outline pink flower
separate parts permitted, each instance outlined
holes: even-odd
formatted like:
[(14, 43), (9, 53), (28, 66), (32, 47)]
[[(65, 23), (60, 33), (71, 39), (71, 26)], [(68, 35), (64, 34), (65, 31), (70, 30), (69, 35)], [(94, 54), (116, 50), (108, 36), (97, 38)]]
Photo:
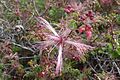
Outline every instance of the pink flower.
[(91, 25), (87, 24), (85, 27), (86, 34), (87, 40), (90, 40), (92, 36), (92, 29)]
[(62, 45), (59, 45), (59, 49), (58, 54), (59, 52), (58, 56), (58, 60), (56, 68), (56, 74), (57, 74), (62, 71), (62, 66), (63, 62), (62, 55)]
[(111, 4), (112, 2), (112, 0), (100, 0), (102, 4)]
[(77, 50), (82, 57), (84, 54), (85, 53), (89, 50), (95, 48), (88, 45), (81, 43), (71, 41), (67, 40), (66, 43), (70, 44), (76, 47)]
[(66, 38), (67, 36), (70, 32), (70, 30), (66, 29), (65, 32), (64, 31), (62, 35), (59, 35), (55, 30), (46, 20), (41, 17), (37, 18), (36, 18), (40, 24), (41, 22), (42, 24), (43, 25), (53, 33), (55, 35), (47, 34), (46, 33), (46, 37), (48, 37), (48, 41), (53, 41), (54, 42), (53, 45), (56, 45), (54, 46), (58, 48), (58, 51), (57, 64), (55, 73), (58, 74), (62, 71), (63, 60), (62, 56), (63, 52), (62, 54), (63, 50), (63, 48), (64, 46), (62, 45), (67, 44), (68, 44), (76, 47), (76, 49), (82, 57), (86, 51), (87, 52), (89, 50), (95, 48), (85, 44), (72, 41), (71, 41)]
[(81, 33), (85, 31), (85, 27), (80, 27), (79, 30), (80, 34)]
[(90, 40), (92, 36), (92, 32), (90, 31), (86, 31), (86, 34), (87, 40)]
[(88, 11), (86, 14), (87, 18), (88, 16), (90, 20), (93, 20), (94, 19), (94, 15), (92, 11)]
[(92, 31), (92, 28), (90, 24), (86, 24), (85, 27), (85, 31)]
[(37, 28), (42, 29), (44, 28), (44, 26), (40, 24), (39, 23), (38, 21), (36, 24)]
[(79, 31), (80, 33), (85, 32), (86, 34), (87, 40), (90, 40), (92, 36), (92, 29), (91, 25), (87, 24), (79, 28)]
[(16, 3), (20, 2), (20, 0), (15, 0)]
[(88, 11), (81, 16), (80, 15), (80, 20), (85, 24), (93, 23), (95, 19), (94, 16), (94, 12), (91, 10)]
[(75, 11), (79, 13), (80, 13), (85, 9), (84, 4), (86, 3), (83, 3), (79, 2), (79, 3), (75, 0), (70, 0), (70, 4), (74, 10)]
[(14, 13), (15, 13), (16, 16), (21, 16), (21, 14), (19, 8), (16, 8)]
[(87, 17), (83, 15), (84, 16), (80, 16), (80, 19), (82, 22), (86, 20), (87, 18)]
[(74, 11), (74, 9), (71, 5), (67, 5), (64, 10), (66, 13), (70, 13)]

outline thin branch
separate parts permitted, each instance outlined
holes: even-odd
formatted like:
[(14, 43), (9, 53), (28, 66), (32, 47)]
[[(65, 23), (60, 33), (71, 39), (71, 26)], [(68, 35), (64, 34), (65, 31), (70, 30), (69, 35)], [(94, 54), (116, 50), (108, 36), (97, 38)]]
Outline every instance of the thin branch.
[(120, 69), (116, 63), (114, 61), (113, 64), (117, 69), (120, 76)]
[(5, 1), (0, 1), (0, 3), (2, 3), (5, 8), (9, 11), (11, 12), (12, 10), (7, 6)]
[(32, 13), (31, 17), (23, 24), (25, 25), (34, 17), (35, 13)]
[(35, 11), (37, 14), (38, 16), (39, 14), (39, 13), (36, 7), (36, 5), (35, 0), (32, 0)]
[(93, 72), (97, 74), (97, 73), (93, 67), (92, 67), (88, 61), (87, 62), (87, 63), (93, 71)]
[[(36, 52), (32, 49), (22, 45), (18, 44), (14, 42), (12, 42), (10, 43), (21, 48), (32, 52), (34, 53)], [(5, 42), (5, 40), (4, 39), (0, 39), (0, 42)]]
[[(32, 57), (20, 57), (19, 60), (22, 59), (31, 59), (36, 57), (34, 56), (30, 56)], [(38, 58), (40, 57), (38, 56), (37, 56)]]
[(34, 53), (36, 52), (30, 48), (26, 47), (16, 43), (12, 42), (13, 45), (17, 46), (30, 51)]

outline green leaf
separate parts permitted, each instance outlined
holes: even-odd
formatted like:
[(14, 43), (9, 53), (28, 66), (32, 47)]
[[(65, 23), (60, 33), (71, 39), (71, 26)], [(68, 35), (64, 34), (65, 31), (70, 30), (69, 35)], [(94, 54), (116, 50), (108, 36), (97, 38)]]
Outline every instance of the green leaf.
[(27, 77), (30, 77), (35, 75), (34, 72), (27, 71), (25, 75), (23, 76)]
[(111, 43), (108, 44), (108, 49), (111, 50), (113, 49), (111, 48), (113, 48)]
[(4, 68), (4, 64), (2, 63), (0, 63), (0, 69), (3, 69)]
[(12, 47), (12, 51), (15, 52), (13, 53), (21, 51), (21, 48), (13, 45)]
[(36, 0), (36, 3), (41, 11), (45, 9), (45, 0)]
[(62, 19), (60, 18), (65, 17), (65, 13), (63, 9), (61, 8), (52, 7), (49, 11), (48, 13), (50, 18), (50, 20), (55, 22), (56, 20), (58, 23), (59, 19)]
[(34, 68), (34, 72), (36, 73), (37, 71), (37, 73), (42, 71), (42, 67), (38, 65), (37, 64)]
[(76, 29), (77, 29), (77, 24), (76, 20), (72, 19), (70, 22), (69, 26), (71, 27), (69, 28)]
[(120, 55), (120, 47), (116, 49), (117, 54)]
[(118, 15), (116, 19), (116, 22), (119, 26), (120, 24), (120, 15)]

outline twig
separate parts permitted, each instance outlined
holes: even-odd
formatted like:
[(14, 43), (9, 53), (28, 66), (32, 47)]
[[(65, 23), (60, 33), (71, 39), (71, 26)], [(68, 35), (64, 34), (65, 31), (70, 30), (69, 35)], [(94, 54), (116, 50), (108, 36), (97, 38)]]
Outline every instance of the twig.
[(53, 46), (51, 50), (49, 51), (48, 56), (49, 58), (50, 56), (50, 54), (55, 48), (58, 44), (57, 42), (57, 44)]
[(13, 68), (7, 73), (9, 74), (16, 69), (14, 68)]
[(9, 9), (7, 10), (11, 12), (12, 11), (5, 3), (7, 2), (3, 1), (0, 1), (0, 3), (2, 3), (6, 9)]
[(7, 23), (9, 27), (11, 26), (9, 22), (8, 21), (1, 18), (0, 17), (0, 21)]
[(99, 62), (100, 62), (100, 58), (99, 60), (98, 56), (96, 56), (98, 64), (102, 71), (104, 71), (104, 70)]
[(30, 48), (23, 46), (19, 44), (17, 44), (13, 42), (11, 43), (16, 46), (17, 46), (30, 51), (34, 53), (36, 52)]
[(48, 8), (43, 11), (44, 12), (39, 15), (42, 16), (52, 7), (49, 6)]
[(87, 63), (93, 71), (97, 74), (97, 73), (93, 67), (91, 66), (89, 62), (87, 62)]
[(95, 74), (95, 76), (99, 79), (97, 80), (101, 80), (100, 77)]
[(35, 0), (32, 0), (35, 11), (37, 14), (38, 16), (39, 14), (39, 13), (36, 7), (36, 5)]
[(33, 18), (35, 14), (33, 12), (31, 16), (24, 24), (25, 25)]
[[(30, 51), (34, 53), (36, 52), (32, 49), (19, 44), (12, 42), (10, 43), (14, 45), (22, 48)], [(5, 40), (4, 39), (0, 39), (0, 42), (5, 42)]]
[[(36, 58), (33, 56), (31, 57), (20, 57), (19, 60), (22, 59), (27, 59)], [(38, 58), (40, 57), (38, 56), (37, 56)]]
[(114, 61), (113, 64), (117, 69), (120, 76), (120, 69), (116, 63)]

